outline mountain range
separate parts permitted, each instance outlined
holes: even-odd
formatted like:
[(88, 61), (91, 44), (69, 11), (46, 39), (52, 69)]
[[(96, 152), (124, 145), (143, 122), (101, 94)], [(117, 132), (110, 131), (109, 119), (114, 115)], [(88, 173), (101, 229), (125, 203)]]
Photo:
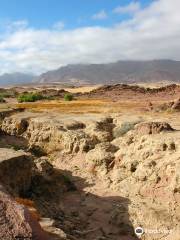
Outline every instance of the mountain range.
[(0, 86), (4, 86), (13, 85), (23, 84), (32, 82), (35, 77), (34, 75), (28, 74), (17, 72), (13, 73), (6, 73), (2, 75), (0, 75)]
[(25, 74), (20, 73), (10, 74), (5, 74), (0, 77), (0, 85), (30, 83), (28, 82), (41, 83), (57, 83), (80, 84), (109, 84), (120, 83), (155, 82), (167, 81), (176, 82), (180, 82), (180, 61), (166, 60), (154, 60), (150, 61), (119, 61), (114, 63), (102, 64), (77, 64), (64, 66), (54, 70), (44, 73), (37, 77)]

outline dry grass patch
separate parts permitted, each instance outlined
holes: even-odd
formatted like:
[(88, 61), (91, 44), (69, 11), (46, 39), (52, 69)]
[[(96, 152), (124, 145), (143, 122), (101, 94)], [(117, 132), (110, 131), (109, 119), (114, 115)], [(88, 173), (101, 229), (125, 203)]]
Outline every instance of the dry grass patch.
[(94, 85), (92, 86), (86, 86), (74, 88), (67, 88), (63, 89), (71, 93), (86, 93), (96, 89), (102, 86), (103, 85)]
[(19, 107), (38, 112), (41, 112), (46, 110), (50, 111), (54, 111), (62, 113), (112, 113), (116, 113), (123, 112), (127, 113), (131, 111), (135, 111), (133, 112), (140, 111), (145, 105), (141, 102), (143, 101), (136, 102), (138, 101), (119, 101), (117, 102), (106, 99), (79, 99), (81, 100), (67, 101), (67, 102), (63, 100), (55, 101), (57, 100), (42, 102), (44, 101), (41, 101), (33, 103), (22, 103), (16, 104), (16, 107)]

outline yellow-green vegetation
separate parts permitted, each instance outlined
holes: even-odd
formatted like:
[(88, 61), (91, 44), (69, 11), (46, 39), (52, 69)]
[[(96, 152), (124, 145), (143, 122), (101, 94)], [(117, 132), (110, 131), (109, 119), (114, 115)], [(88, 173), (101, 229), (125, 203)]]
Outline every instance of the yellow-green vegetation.
[(0, 103), (5, 103), (6, 102), (3, 96), (0, 95)]
[(39, 100), (45, 99), (47, 98), (42, 95), (38, 93), (24, 93), (20, 95), (19, 95), (17, 99), (19, 103), (26, 102), (35, 102)]
[(68, 93), (64, 95), (64, 100), (67, 101), (72, 101), (73, 99), (73, 95)]
[(131, 110), (132, 111), (137, 112), (142, 105), (142, 100), (140, 103), (134, 102), (127, 102), (123, 101), (119, 102), (113, 102), (108, 100), (102, 99), (78, 99), (75, 101), (65, 101), (61, 99), (59, 100), (44, 101), (36, 102), (27, 102), (15, 104), (15, 106), (14, 107), (26, 109), (36, 112), (50, 111), (54, 111), (64, 113), (75, 113), (79, 114), (86, 113), (109, 113), (126, 112)]

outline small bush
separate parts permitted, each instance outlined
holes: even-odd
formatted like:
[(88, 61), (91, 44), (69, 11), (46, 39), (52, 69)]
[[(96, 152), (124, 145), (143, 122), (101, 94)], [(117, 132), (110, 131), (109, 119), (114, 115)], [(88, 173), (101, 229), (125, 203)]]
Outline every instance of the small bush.
[(66, 101), (72, 101), (73, 99), (73, 95), (69, 94), (65, 94), (64, 99)]
[(44, 96), (38, 93), (24, 93), (20, 95), (19, 95), (17, 100), (19, 100), (17, 101), (21, 103), (24, 102), (33, 102), (44, 99)]
[(15, 97), (15, 92), (14, 92), (10, 90), (6, 90), (8, 91), (4, 91), (0, 92), (0, 97), (5, 98)]
[(3, 96), (0, 95), (0, 103), (5, 103), (6, 102), (3, 97)]
[(133, 130), (136, 124), (140, 123), (142, 121), (138, 120), (140, 121), (127, 122), (121, 123), (123, 124), (119, 127), (114, 128), (113, 131), (113, 136), (116, 138), (120, 137), (124, 135), (131, 130)]

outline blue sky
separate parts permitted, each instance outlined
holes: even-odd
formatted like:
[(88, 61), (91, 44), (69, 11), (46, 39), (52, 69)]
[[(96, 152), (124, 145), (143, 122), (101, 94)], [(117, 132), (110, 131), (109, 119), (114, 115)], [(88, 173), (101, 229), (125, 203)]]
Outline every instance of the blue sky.
[(180, 6), (180, 0), (77, 0), (0, 0), (0, 74), (8, 72), (30, 72), (37, 74), (69, 64), (86, 63), (103, 63), (114, 62), (120, 60), (138, 60), (161, 59), (169, 59), (180, 60), (180, 16), (179, 12)]
[[(65, 23), (65, 28), (72, 29), (77, 27), (88, 26), (93, 26), (97, 25), (102, 26), (110, 26), (121, 21), (130, 17), (127, 13), (122, 15), (113, 13), (113, 9), (117, 8), (119, 6), (124, 6), (129, 4), (132, 0), (9, 0), (0, 0), (0, 18), (1, 22), (13, 21), (17, 21), (21, 19), (25, 19), (29, 22), (30, 26), (37, 28), (47, 28), (51, 26), (55, 23), (61, 21)], [(103, 10), (107, 13), (108, 17), (102, 21), (103, 20), (97, 19), (92, 19), (92, 16)], [(151, 3), (151, 0), (141, 0), (140, 2), (143, 7)]]

